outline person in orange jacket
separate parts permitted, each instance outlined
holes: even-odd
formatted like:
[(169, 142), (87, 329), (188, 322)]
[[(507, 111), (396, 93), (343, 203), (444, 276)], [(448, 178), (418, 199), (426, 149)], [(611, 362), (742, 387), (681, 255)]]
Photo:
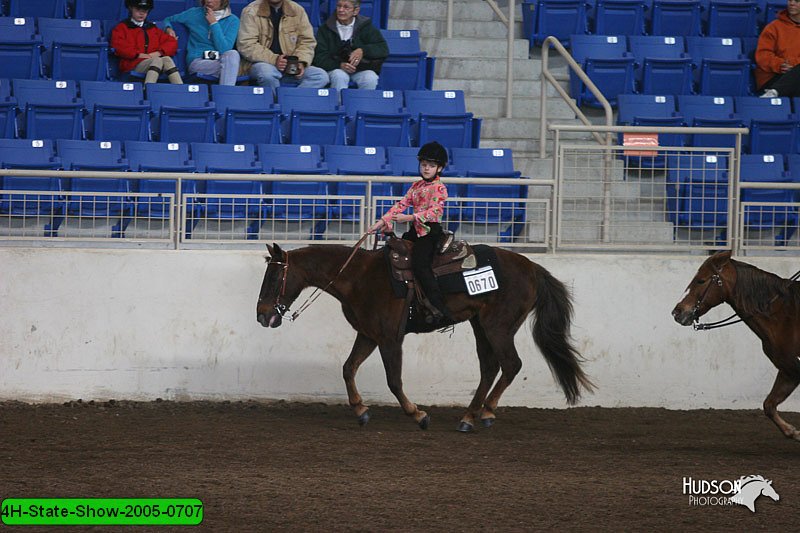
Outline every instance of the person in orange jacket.
[(145, 74), (145, 83), (155, 83), (163, 72), (171, 83), (179, 84), (183, 83), (181, 76), (172, 58), (177, 52), (178, 45), (177, 40), (160, 29), (152, 22), (147, 21), (147, 16), (154, 6), (153, 0), (126, 0), (125, 4), (129, 11), (131, 17), (117, 24), (112, 31), (111, 44), (120, 60), (119, 67), (122, 73), (133, 71)]
[(755, 77), (757, 89), (763, 93), (761, 97), (775, 97), (784, 96), (789, 97), (800, 96), (800, 31), (800, 0), (787, 0), (787, 7), (778, 13), (777, 18), (771, 22), (763, 29), (758, 41), (755, 57), (756, 62)]

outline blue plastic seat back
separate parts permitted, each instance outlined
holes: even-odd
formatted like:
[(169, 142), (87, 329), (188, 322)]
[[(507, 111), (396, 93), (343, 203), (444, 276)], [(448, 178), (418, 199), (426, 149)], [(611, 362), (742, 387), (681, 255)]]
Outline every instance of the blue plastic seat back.
[(685, 52), (685, 45), (682, 37), (643, 36), (631, 36), (629, 39), (631, 51), (636, 60), (635, 74), (641, 93), (646, 94), (692, 94), (693, 70), (691, 59)]
[[(781, 229), (790, 236), (796, 230), (798, 219), (796, 200), (796, 192), (789, 189), (756, 189), (742, 188), (741, 202), (772, 202), (795, 203), (793, 206), (761, 205), (745, 206), (745, 225), (752, 229)], [(783, 155), (778, 153), (770, 154), (746, 154), (742, 156), (740, 167), (740, 182), (770, 182), (785, 183), (792, 182), (792, 173), (784, 170), (785, 161)]]
[(229, 5), (231, 9), (232, 14), (240, 18), (241, 18), (241, 13), (246, 6), (251, 3), (251, 0), (231, 0)]
[(401, 91), (380, 90), (344, 89), (342, 93), (342, 99), (343, 107), (347, 116), (346, 131), (351, 144), (362, 146), (372, 145), (389, 146), (408, 146), (410, 142), (409, 134), (410, 120), (410, 114), (403, 112), (403, 95)]
[(409, 90), (405, 92), (406, 110), (414, 117), (420, 114), (435, 115), (458, 115), (467, 113), (463, 91), (438, 90), (432, 91)]
[(146, 86), (146, 100), (150, 102), (154, 116), (150, 126), (153, 133), (162, 142), (213, 142), (215, 138), (215, 118), (216, 113), (214, 103), (209, 100), (208, 86), (192, 84), (159, 84), (153, 83)]
[(618, 118), (617, 123), (621, 125), (631, 125), (637, 117), (658, 118), (669, 118), (675, 116), (676, 112), (676, 104), (675, 97), (671, 95), (647, 95), (627, 94), (619, 96), (618, 105)]
[(158, 114), (162, 106), (178, 108), (200, 108), (205, 107), (209, 101), (208, 85), (188, 84), (148, 84), (146, 88), (146, 100), (150, 102), (154, 113)]
[(687, 50), (695, 65), (695, 81), (701, 94), (728, 96), (747, 95), (751, 93), (750, 61), (743, 55), (742, 50), (741, 39), (734, 37), (686, 37)]
[[(91, 217), (98, 217), (132, 215), (134, 206), (132, 198), (126, 194), (120, 195), (70, 195), (67, 207), (68, 214)], [(94, 193), (103, 192), (126, 193), (132, 192), (131, 183), (129, 179), (95, 178), (71, 178), (70, 190), (74, 192), (89, 192)]]
[(188, 143), (171, 143), (136, 141), (124, 141), (125, 155), (129, 162), (131, 170), (136, 171), (188, 172), (194, 172), (197, 168), (190, 158)]
[[(734, 98), (726, 96), (680, 95), (677, 97), (678, 111), (684, 118), (687, 126), (704, 127), (742, 127), (742, 121), (734, 111)], [(736, 142), (736, 136), (732, 134), (728, 135), (716, 134), (711, 135), (705, 134), (694, 134), (689, 136), (688, 145), (696, 147), (734, 147)]]
[[(0, 168), (41, 169), (58, 169), (63, 168), (60, 159), (55, 156), (53, 141), (47, 140), (0, 139)], [(63, 212), (64, 207), (63, 198), (59, 195), (48, 194), (40, 195), (10, 194), (2, 194), (0, 198), (0, 212), (14, 214), (54, 214)], [(27, 191), (47, 191), (52, 192), (63, 191), (63, 179), (44, 176), (40, 177), (25, 177), (5, 176), (2, 182), (2, 188), (6, 190)]]
[(0, 26), (0, 71), (5, 78), (22, 79), (37, 79), (42, 77), (42, 51), (43, 47), (40, 36), (30, 33), (33, 29), (33, 18), (17, 20), (25, 24), (13, 25), (15, 19), (11, 19), (12, 25)]
[(759, 31), (758, 20), (759, 7), (756, 1), (739, 1), (733, 2), (729, 0), (722, 1), (716, 0), (710, 0), (709, 5), (707, 35), (721, 37), (746, 37), (757, 36)]
[[(625, 36), (576, 35), (572, 40), (572, 54), (576, 61), (580, 63), (586, 73), (593, 81), (598, 88), (606, 97), (612, 106), (616, 106), (616, 95), (634, 92), (634, 58), (627, 50), (627, 40)], [(570, 86), (572, 95), (579, 105), (588, 105), (596, 107), (600, 105), (598, 101), (577, 77), (570, 70)]]
[(383, 175), (391, 173), (386, 164), (386, 153), (383, 146), (348, 146), (326, 145), (324, 149), (324, 159), (330, 172), (336, 174), (361, 175)]
[(66, 170), (98, 170), (125, 171), (129, 170), (128, 161), (122, 157), (122, 143), (118, 141), (101, 141), (57, 139), (56, 144), (56, 150)]
[(337, 89), (317, 89), (285, 87), (279, 87), (277, 90), (277, 101), (283, 113), (288, 116), (293, 111), (339, 111), (339, 95)]
[(55, 150), (53, 141), (45, 139), (41, 140), (13, 139), (0, 139), (0, 167), (5, 168), (61, 168), (61, 160), (55, 157)]
[(24, 130), (22, 134), (28, 139), (56, 139), (60, 138), (73, 139), (83, 139), (83, 122), (82, 118), (83, 102), (77, 98), (77, 85), (75, 81), (49, 80), (24, 80), (16, 79), (12, 81), (13, 91), (23, 115)]
[(67, 14), (66, 4), (66, 0), (10, 0), (9, 9), (9, 15), (13, 17), (42, 17), (65, 18)]
[(235, 173), (263, 173), (263, 167), (256, 162), (255, 146), (251, 144), (227, 144), (205, 143), (191, 143), (192, 158), (199, 172)]
[(382, 90), (348, 89), (341, 90), (342, 106), (347, 116), (354, 118), (358, 112), (382, 114), (395, 114), (402, 113), (404, 104), (403, 95), (402, 91)]
[(211, 88), (213, 100), (220, 116), (217, 127), (221, 140), (227, 143), (251, 144), (270, 143), (279, 143), (281, 139), (280, 130), (280, 108), (274, 104), (272, 92), (261, 87), (229, 86), (213, 85)]
[(339, 109), (339, 94), (335, 89), (315, 89), (280, 87), (277, 91), (277, 99), (284, 117), (284, 121), (282, 129), (283, 139), (292, 144), (343, 144), (345, 140), (344, 121), (344, 112)]
[[(392, 171), (392, 175), (405, 176), (419, 176), (419, 162), (417, 156), (419, 148), (415, 147), (387, 147), (387, 156), (388, 164)], [(398, 193), (401, 187), (397, 187)]]
[(643, 0), (597, 0), (595, 7), (595, 35), (624, 35), (635, 36), (645, 34), (645, 13), (647, 6)]
[(654, 0), (651, 14), (652, 24), (651, 35), (674, 36), (699, 36), (701, 32), (701, 4), (699, 0)]
[(452, 158), (452, 165), (461, 176), (476, 177), (520, 177), (520, 172), (514, 169), (513, 157), (511, 149), (456, 148), (454, 146), (451, 150)]
[(75, 0), (75, 7), (74, 18), (79, 19), (89, 19), (114, 20), (117, 22), (127, 15), (127, 11), (124, 6), (124, 2), (111, 1), (107, 0)]
[(321, 4), (326, 3), (325, 11), (327, 12), (327, 3), (322, 0), (301, 0), (296, 2), (303, 7), (313, 28), (316, 30), (324, 21)]
[(427, 52), (420, 50), (418, 30), (380, 30), (387, 42), (389, 49), (389, 55), (382, 64), (378, 87), (382, 89), (395, 90), (420, 90), (426, 88), (428, 61)]
[(0, 42), (8, 42), (31, 43), (35, 41), (40, 41), (36, 27), (36, 21), (34, 17), (0, 17)]
[(142, 84), (133, 82), (99, 81), (81, 81), (79, 85), (81, 94), (87, 113), (84, 123), (88, 137), (98, 140), (150, 140), (150, 103), (144, 101)]
[(257, 146), (259, 160), (265, 172), (275, 174), (321, 174), (328, 173), (327, 165), (323, 163), (320, 145), (285, 145), (261, 144)]
[(105, 41), (102, 27), (99, 17), (94, 16), (84, 19), (38, 18), (38, 27), (39, 33), (45, 46), (50, 46), (53, 42), (83, 44), (96, 44)]
[(191, 7), (195, 7), (197, 3), (192, 0), (159, 0), (154, 3), (154, 8), (148, 15), (148, 19), (154, 21), (161, 21), (169, 16), (180, 13)]
[(798, 139), (798, 123), (796, 115), (791, 113), (790, 98), (762, 98), (745, 96), (736, 98), (735, 103), (737, 112), (745, 125), (750, 128), (750, 133), (747, 139), (750, 153), (756, 154), (789, 153), (796, 151)]
[(697, 229), (711, 228), (722, 231), (727, 223), (728, 169), (728, 161), (726, 157), (699, 153), (686, 153), (668, 156), (666, 195), (667, 208), (669, 220), (679, 225)]
[(419, 30), (409, 30), (379, 29), (387, 43), (390, 55), (399, 55), (418, 54), (425, 53), (421, 50), (420, 43)]
[(528, 17), (530, 21), (524, 21), (524, 25), (527, 29), (525, 35), (533, 45), (540, 45), (549, 36), (554, 36), (566, 46), (571, 45), (571, 35), (586, 34), (588, 30), (586, 4), (583, 0), (538, 0), (529, 10), (523, 4), (523, 15)]

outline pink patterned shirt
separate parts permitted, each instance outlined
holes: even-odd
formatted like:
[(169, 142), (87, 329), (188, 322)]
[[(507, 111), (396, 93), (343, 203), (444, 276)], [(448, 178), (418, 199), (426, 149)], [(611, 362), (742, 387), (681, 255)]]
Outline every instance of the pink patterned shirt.
[(438, 176), (429, 182), (421, 179), (413, 184), (404, 197), (385, 213), (382, 219), (386, 225), (385, 231), (392, 231), (392, 222), (391, 217), (396, 214), (401, 214), (410, 206), (414, 209), (414, 226), (417, 236), (421, 237), (429, 234), (430, 228), (426, 223), (431, 222), (440, 222), (444, 211), (444, 204), (448, 197), (447, 189)]

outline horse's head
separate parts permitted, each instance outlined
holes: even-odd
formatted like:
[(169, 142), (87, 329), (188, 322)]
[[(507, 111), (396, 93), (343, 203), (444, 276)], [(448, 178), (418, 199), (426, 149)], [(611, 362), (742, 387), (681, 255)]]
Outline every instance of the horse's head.
[(270, 255), (268, 259), (267, 268), (262, 282), (257, 305), (257, 320), (262, 326), (275, 328), (281, 325), (284, 316), (297, 294), (292, 290), (288, 278), (289, 272), (289, 255), (276, 244), (266, 246)]
[(675, 307), (672, 312), (673, 319), (681, 325), (688, 326), (711, 309), (724, 301), (730, 289), (735, 285), (736, 277), (736, 272), (731, 263), (731, 251), (722, 251), (708, 258), (701, 266), (687, 288), (683, 298)]

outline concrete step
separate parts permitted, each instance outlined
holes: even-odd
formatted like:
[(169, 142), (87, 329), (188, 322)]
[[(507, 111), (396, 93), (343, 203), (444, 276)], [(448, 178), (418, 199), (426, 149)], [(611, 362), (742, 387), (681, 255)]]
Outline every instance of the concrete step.
[[(652, 244), (657, 243), (668, 244), (673, 242), (673, 228), (671, 224), (667, 223), (652, 222), (648, 223), (644, 222), (634, 226), (611, 226), (608, 231), (609, 242), (620, 244)], [(584, 224), (565, 221), (559, 227), (560, 240), (562, 244), (596, 244), (602, 237), (602, 228), (598, 225)]]
[(513, 155), (520, 154), (520, 155), (538, 153), (538, 142), (534, 139), (496, 139), (481, 135), (480, 148), (486, 148), (495, 149), (499, 148), (512, 150)]
[[(489, 95), (498, 96), (506, 95), (506, 85), (505, 75), (501, 78), (497, 79), (465, 79), (461, 77), (457, 78), (434, 78), (433, 89), (438, 90), (460, 90), (464, 92), (465, 96), (485, 96)], [(512, 84), (512, 94), (515, 96), (534, 97), (539, 97), (541, 90), (541, 82), (537, 80), (527, 79), (515, 79)], [(546, 91), (547, 97), (556, 97), (558, 92), (551, 86), (547, 86)]]
[[(456, 37), (449, 39), (442, 37), (421, 37), (420, 42), (421, 49), (426, 51), (430, 55), (438, 58), (449, 57), (459, 57), (482, 58), (486, 59), (493, 58), (505, 60), (507, 56), (507, 42), (506, 38), (498, 39), (480, 39), (460, 38)], [(529, 59), (528, 41), (523, 39), (514, 39), (514, 59)]]
[[(390, 19), (447, 20), (447, 3), (442, 1), (408, 0), (399, 1), (393, 0), (390, 4)], [(495, 21), (500, 20), (489, 5), (483, 2), (470, 1), (454, 1), (453, 21)], [(515, 20), (522, 20), (522, 14), (521, 3), (517, 3), (515, 14)], [(500, 7), (501, 12), (507, 16), (508, 12), (508, 5)]]
[[(496, 21), (453, 21), (453, 37), (488, 38), (498, 39), (507, 37), (507, 28), (502, 22)], [(395, 18), (389, 20), (389, 29), (417, 29), (421, 35), (432, 36), (446, 36), (446, 20), (419, 20)], [(520, 20), (515, 26), (515, 36), (521, 35), (522, 24)]]
[[(506, 111), (506, 98), (494, 96), (470, 96), (465, 98), (467, 109), (477, 117), (494, 118), (504, 118)], [(541, 115), (540, 98), (517, 96), (512, 99), (512, 117), (517, 118), (539, 119)], [(567, 121), (576, 118), (567, 105), (556, 105), (561, 99), (549, 99), (545, 102), (548, 109), (548, 118)]]
[[(454, 78), (482, 80), (491, 79), (506, 80), (507, 65), (506, 61), (493, 59), (459, 58), (437, 58), (435, 65), (435, 79)], [(514, 80), (540, 80), (541, 62), (537, 60), (520, 59), (512, 62)]]

